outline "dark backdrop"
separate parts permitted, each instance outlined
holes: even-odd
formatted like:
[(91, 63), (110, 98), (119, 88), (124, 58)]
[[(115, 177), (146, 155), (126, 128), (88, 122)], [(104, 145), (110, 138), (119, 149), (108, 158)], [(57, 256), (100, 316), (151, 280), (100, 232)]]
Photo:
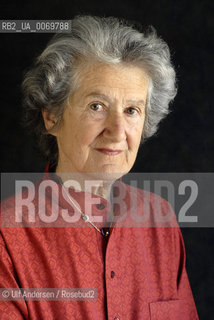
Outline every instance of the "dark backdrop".
[[(188, 0), (172, 1), (168, 0), (158, 1), (129, 1), (125, 0), (113, 1), (93, 1), (79, 0), (63, 1), (53, 0), (48, 3), (30, 2), (0, 2), (0, 19), (70, 19), (77, 14), (110, 15), (138, 21), (144, 26), (152, 25), (156, 28), (158, 33), (169, 45), (177, 72), (179, 89), (178, 94), (171, 108), (171, 113), (161, 125), (158, 134), (146, 142), (141, 148), (133, 171), (138, 172), (213, 172), (214, 159), (213, 104), (213, 46), (212, 39), (214, 35), (213, 11), (214, 7), (213, 1)], [(1, 81), (0, 100), (0, 129), (1, 151), (0, 164), (1, 172), (39, 172), (44, 170), (45, 163), (35, 148), (35, 142), (20, 125), (21, 113), (21, 92), (20, 87), (24, 71), (31, 65), (33, 60), (41, 51), (51, 36), (51, 34), (0, 34)], [(212, 320), (214, 316), (214, 275), (213, 271), (214, 257), (214, 232), (212, 228), (182, 228), (187, 255), (187, 269), (200, 319)]]

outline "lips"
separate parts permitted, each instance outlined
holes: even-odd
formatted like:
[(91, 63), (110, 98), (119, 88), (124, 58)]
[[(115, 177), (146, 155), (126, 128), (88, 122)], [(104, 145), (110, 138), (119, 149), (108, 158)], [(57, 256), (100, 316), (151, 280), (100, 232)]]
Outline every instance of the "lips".
[(123, 150), (118, 150), (103, 148), (96, 148), (97, 151), (110, 156), (114, 156), (119, 154), (122, 153)]

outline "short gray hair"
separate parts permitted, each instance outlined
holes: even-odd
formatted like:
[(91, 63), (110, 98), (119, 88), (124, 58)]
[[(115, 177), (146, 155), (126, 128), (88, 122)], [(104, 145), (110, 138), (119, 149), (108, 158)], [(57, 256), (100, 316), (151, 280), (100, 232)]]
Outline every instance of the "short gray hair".
[(66, 105), (70, 96), (76, 88), (79, 68), (78, 61), (95, 62), (99, 62), (107, 64), (125, 64), (138, 66), (146, 71), (150, 79), (148, 97), (147, 96), (145, 122), (142, 136), (142, 140), (152, 136), (157, 131), (159, 123), (169, 112), (169, 104), (174, 98), (177, 92), (175, 71), (171, 62), (169, 49), (167, 44), (157, 35), (153, 27), (151, 27), (144, 33), (133, 25), (126, 21), (111, 17), (104, 18), (91, 16), (77, 16), (72, 20), (71, 31), (70, 33), (55, 34), (48, 44), (46, 48), (36, 60), (33, 67), (26, 74), (23, 83), (24, 103), (25, 113), (24, 122), (32, 127), (39, 139), (39, 143), (42, 150), (47, 159), (52, 163), (57, 164), (58, 158), (58, 150), (56, 138), (47, 132), (45, 128), (41, 112), (42, 108), (57, 115), (59, 120), (59, 124)]

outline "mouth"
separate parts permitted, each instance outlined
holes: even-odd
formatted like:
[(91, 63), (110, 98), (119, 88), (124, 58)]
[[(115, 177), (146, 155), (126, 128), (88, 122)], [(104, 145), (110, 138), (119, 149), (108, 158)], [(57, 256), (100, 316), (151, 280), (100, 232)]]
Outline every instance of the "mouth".
[(104, 148), (96, 148), (95, 150), (102, 153), (106, 155), (113, 156), (115, 156), (123, 152), (123, 150), (116, 150)]

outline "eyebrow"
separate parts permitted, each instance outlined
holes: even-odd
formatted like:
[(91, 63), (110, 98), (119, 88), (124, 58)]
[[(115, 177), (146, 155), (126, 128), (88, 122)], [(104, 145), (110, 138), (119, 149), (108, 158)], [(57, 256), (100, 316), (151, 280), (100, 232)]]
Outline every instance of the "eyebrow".
[[(110, 103), (112, 102), (110, 98), (107, 95), (96, 92), (91, 92), (90, 94), (86, 95), (86, 98), (91, 97), (92, 97), (105, 100)], [(130, 100), (126, 100), (127, 105), (128, 104), (132, 104), (138, 106), (142, 105), (145, 106), (145, 101), (141, 99), (142, 100), (138, 100), (128, 99)]]

